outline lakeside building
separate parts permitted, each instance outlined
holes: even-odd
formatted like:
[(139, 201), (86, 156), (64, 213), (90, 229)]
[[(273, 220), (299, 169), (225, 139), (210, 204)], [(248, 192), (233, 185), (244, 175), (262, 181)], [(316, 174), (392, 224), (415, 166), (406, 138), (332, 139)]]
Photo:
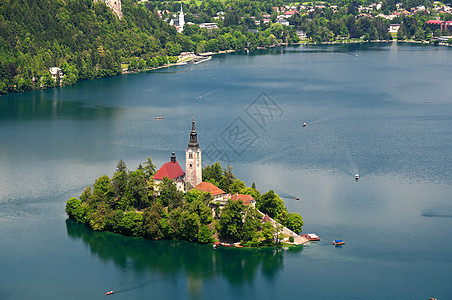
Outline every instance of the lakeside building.
[(400, 27), (400, 24), (390, 24), (389, 31), (391, 33), (397, 33)]
[(62, 69), (61, 69), (57, 67), (53, 67), (49, 68), (49, 71), (53, 80), (61, 85), (63, 78), (64, 75)]

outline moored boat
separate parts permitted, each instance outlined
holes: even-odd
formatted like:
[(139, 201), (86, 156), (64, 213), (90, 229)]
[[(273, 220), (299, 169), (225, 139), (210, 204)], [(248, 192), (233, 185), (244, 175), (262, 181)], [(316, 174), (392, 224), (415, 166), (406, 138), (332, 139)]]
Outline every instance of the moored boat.
[(334, 242), (333, 240), (333, 245), (337, 246), (341, 246), (345, 244), (346, 243), (342, 240), (335, 240)]
[(307, 125), (307, 123), (303, 123), (303, 127), (306, 127)]
[(306, 236), (309, 241), (320, 241), (320, 237), (313, 233), (309, 233), (311, 234), (307, 234)]

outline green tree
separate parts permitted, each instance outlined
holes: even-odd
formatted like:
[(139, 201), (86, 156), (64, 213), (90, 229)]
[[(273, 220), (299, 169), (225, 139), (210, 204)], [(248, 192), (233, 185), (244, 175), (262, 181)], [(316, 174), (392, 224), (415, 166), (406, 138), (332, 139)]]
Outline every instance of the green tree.
[(166, 177), (165, 176), (163, 180), (159, 185), (159, 187), (160, 195), (157, 200), (158, 201), (164, 206), (167, 207), (169, 211), (182, 206), (183, 202), (183, 193), (180, 191), (178, 191), (176, 186), (174, 182), (170, 179)]
[(152, 159), (148, 156), (145, 163), (144, 164), (144, 172), (146, 176), (147, 179), (150, 179), (155, 173), (155, 168), (156, 168), (152, 161)]
[(272, 218), (276, 218), (277, 217), (285, 210), (284, 203), (280, 197), (271, 190), (270, 191), (262, 195), (259, 202), (257, 204), (258, 208), (262, 213), (267, 214)]
[(293, 231), (294, 232), (298, 233), (302, 232), (303, 221), (301, 216), (297, 213), (290, 213), (286, 221), (286, 227)]
[(244, 203), (240, 200), (236, 201), (228, 200), (228, 202), (224, 208), (220, 216), (219, 225), (219, 233), (221, 237), (226, 238), (230, 238), (236, 240), (241, 240), (243, 236), (243, 212), (245, 208)]
[(150, 203), (148, 196), (148, 185), (143, 171), (139, 170), (134, 170), (130, 175), (129, 183), (127, 189), (125, 193), (128, 199), (131, 200), (131, 205), (135, 208), (139, 210), (148, 207)]
[(112, 182), (116, 192), (116, 196), (120, 198), (122, 198), (128, 186), (129, 176), (129, 170), (128, 170), (126, 165), (122, 159), (120, 159), (117, 165), (116, 170), (113, 177)]
[(118, 231), (122, 234), (128, 236), (142, 236), (143, 232), (143, 214), (135, 211), (128, 211), (126, 212), (125, 212), (122, 218), (117, 225)]
[(161, 227), (161, 223), (162, 217), (165, 213), (163, 206), (159, 203), (155, 202), (149, 207), (143, 211), (143, 234), (145, 238), (152, 239), (160, 239), (164, 237), (164, 234)]
[(86, 223), (86, 211), (82, 205), (82, 202), (78, 199), (74, 197), (73, 197), (68, 200), (68, 201), (66, 205), (66, 209), (65, 210), (69, 217), (70, 218), (78, 222), (82, 223)]
[(212, 243), (214, 240), (213, 235), (212, 237), (213, 233), (207, 225), (202, 225), (199, 230), (198, 237), (198, 242), (201, 243)]

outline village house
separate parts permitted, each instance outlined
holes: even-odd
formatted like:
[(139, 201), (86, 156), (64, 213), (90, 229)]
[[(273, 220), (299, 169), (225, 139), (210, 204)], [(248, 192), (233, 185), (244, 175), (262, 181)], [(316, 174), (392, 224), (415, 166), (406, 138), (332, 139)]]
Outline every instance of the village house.
[(277, 20), (277, 24), (278, 23), (285, 26), (289, 26), (290, 24), (288, 20), (281, 18)]
[(194, 188), (198, 190), (203, 192), (207, 192), (211, 194), (213, 198), (213, 203), (217, 203), (221, 206), (219, 207), (223, 207), (227, 204), (229, 197), (230, 199), (230, 195), (225, 192), (211, 183), (209, 182), (202, 182), (197, 185)]
[(63, 80), (63, 76), (64, 76), (62, 69), (61, 69), (57, 67), (52, 67), (48, 69), (51, 75), (53, 80), (57, 83), (58, 83), (57, 81), (59, 80), (59, 84), (61, 84)]
[(242, 201), (245, 206), (249, 206), (255, 208), (256, 201), (255, 200), (251, 195), (241, 194), (236, 193), (231, 196), (231, 200), (234, 201), (242, 200)]

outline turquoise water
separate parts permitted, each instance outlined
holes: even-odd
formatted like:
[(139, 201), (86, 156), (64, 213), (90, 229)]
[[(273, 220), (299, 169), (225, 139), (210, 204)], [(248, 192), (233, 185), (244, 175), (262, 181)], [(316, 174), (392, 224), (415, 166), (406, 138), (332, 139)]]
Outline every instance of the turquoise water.
[[(213, 296), (222, 299), (272, 299), (278, 297), (292, 299), (451, 299), (452, 258), (450, 233), (452, 228), (452, 165), (450, 160), (452, 148), (452, 97), (450, 93), (452, 53), (448, 48), (393, 43), (343, 46), (304, 46), (268, 50), (249, 55), (239, 53), (215, 57), (206, 63), (84, 82), (72, 87), (0, 97), (0, 299), (103, 299), (105, 291), (116, 290), (115, 299), (209, 299)], [(76, 196), (102, 174), (112, 175), (120, 157), (133, 170), (150, 155), (157, 167), (167, 162), (173, 148), (179, 161), (183, 165), (193, 113), (205, 164), (218, 160), (233, 167), (235, 174), (249, 185), (255, 182), (261, 193), (272, 189), (283, 197), (289, 210), (303, 215), (305, 233), (314, 232), (322, 238), (320, 242), (296, 249), (212, 249), (208, 246), (175, 241), (156, 242), (91, 231), (66, 219), (64, 209), (67, 199)], [(345, 239), (346, 245), (340, 248), (330, 245), (334, 239)], [(360, 181), (353, 180), (356, 173), (360, 173)]]

